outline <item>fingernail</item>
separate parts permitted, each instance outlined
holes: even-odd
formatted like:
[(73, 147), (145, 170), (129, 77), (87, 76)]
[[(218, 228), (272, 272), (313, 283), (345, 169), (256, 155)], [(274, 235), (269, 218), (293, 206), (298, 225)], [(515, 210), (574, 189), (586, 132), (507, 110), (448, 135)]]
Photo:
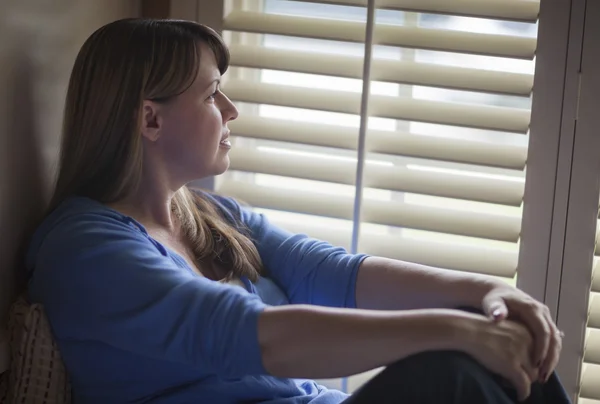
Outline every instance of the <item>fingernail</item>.
[(501, 310), (499, 309), (495, 309), (492, 314), (495, 317), (499, 317), (501, 314)]

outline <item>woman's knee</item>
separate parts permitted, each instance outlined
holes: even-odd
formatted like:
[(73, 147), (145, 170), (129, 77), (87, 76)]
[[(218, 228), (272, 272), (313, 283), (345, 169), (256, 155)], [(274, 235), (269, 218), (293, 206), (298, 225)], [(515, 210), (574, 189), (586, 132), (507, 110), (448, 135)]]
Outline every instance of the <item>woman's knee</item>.
[(469, 355), (455, 351), (434, 351), (417, 354), (399, 361), (387, 367), (384, 372), (384, 377), (393, 380), (411, 380), (416, 383), (432, 388), (439, 388), (455, 390), (460, 387), (467, 388), (496, 383), (497, 377), (495, 376)]
[(357, 400), (356, 403), (368, 402), (375, 403), (394, 403), (405, 402), (447, 404), (462, 403), (497, 404), (512, 403), (494, 376), (470, 356), (459, 352), (451, 351), (436, 351), (417, 354), (397, 362), (389, 366), (366, 385), (358, 393), (356, 398), (364, 397), (372, 401)]

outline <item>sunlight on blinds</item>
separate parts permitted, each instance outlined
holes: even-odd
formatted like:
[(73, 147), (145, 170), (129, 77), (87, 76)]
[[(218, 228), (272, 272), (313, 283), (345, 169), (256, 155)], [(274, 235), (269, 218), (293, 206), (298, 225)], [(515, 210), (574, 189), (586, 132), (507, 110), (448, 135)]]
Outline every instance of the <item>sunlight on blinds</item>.
[[(218, 189), (265, 211), (277, 224), (350, 248), (353, 236), (358, 238), (360, 251), (459, 270), (487, 273), (514, 281), (518, 250), (533, 75), (538, 3), (530, 1), (513, 1), (508, 9), (500, 2), (472, 1), (477, 17), (467, 17), (460, 11), (448, 16), (446, 3), (438, 1), (412, 2), (396, 1), (378, 2), (374, 23), (368, 123), (363, 162), (357, 157), (367, 15), (366, 1), (336, 2), (266, 0), (262, 9), (234, 9), (224, 20), (226, 37), (231, 45), (232, 69), (223, 89), (240, 106), (241, 118), (229, 124), (236, 139), (231, 155), (232, 170), (218, 181)], [(360, 234), (352, 235), (357, 182), (362, 185)], [(357, 181), (357, 164), (364, 164), (364, 175)], [(403, 32), (402, 41), (391, 33)]]
[[(238, 105), (241, 117), (229, 124), (234, 136), (230, 171), (217, 180), (217, 190), (245, 201), (279, 225), (357, 251), (462, 271), (485, 273), (514, 284), (516, 277), (535, 56), (539, 0), (467, 0), (459, 3), (440, 0), (380, 0), (370, 13), (367, 0), (313, 1), (265, 0), (234, 9), (224, 18), (224, 35), (231, 48), (231, 69), (223, 85), (224, 92)], [(348, 389), (359, 386), (365, 375), (348, 380)], [(368, 98), (362, 95), (364, 79), (370, 84)]]

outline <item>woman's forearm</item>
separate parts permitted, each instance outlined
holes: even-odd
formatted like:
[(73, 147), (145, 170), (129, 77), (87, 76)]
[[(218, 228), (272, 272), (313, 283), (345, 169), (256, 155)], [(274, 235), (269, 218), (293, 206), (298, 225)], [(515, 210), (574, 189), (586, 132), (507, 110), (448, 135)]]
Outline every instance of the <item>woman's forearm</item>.
[(451, 271), (416, 264), (378, 257), (369, 257), (363, 261), (358, 272), (356, 288), (356, 297), (357, 307), (364, 309), (393, 310), (429, 308), (455, 308), (459, 306), (466, 306), (479, 307), (485, 294), (502, 282), (488, 276)]
[(290, 305), (279, 307), (272, 307), (265, 310), (259, 318), (259, 338), (264, 366), (270, 374), (280, 377), (303, 378), (330, 378), (347, 376), (385, 365), (416, 353), (435, 350), (459, 349), (465, 337), (456, 335), (457, 323), (471, 315), (450, 310), (378, 311), (350, 309), (333, 309), (314, 306)]

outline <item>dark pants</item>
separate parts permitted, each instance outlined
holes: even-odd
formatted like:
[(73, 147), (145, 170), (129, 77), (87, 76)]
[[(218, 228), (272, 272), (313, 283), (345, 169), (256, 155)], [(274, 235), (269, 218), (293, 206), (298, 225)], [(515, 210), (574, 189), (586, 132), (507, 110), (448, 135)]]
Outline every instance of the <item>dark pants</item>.
[[(458, 352), (445, 351), (421, 353), (399, 361), (389, 366), (342, 403), (345, 404), (509, 404), (518, 403), (515, 391), (498, 377), (494, 375), (469, 356)], [(546, 384), (535, 383), (532, 387), (530, 398), (524, 403), (531, 404), (569, 404), (571, 401), (554, 373)]]

